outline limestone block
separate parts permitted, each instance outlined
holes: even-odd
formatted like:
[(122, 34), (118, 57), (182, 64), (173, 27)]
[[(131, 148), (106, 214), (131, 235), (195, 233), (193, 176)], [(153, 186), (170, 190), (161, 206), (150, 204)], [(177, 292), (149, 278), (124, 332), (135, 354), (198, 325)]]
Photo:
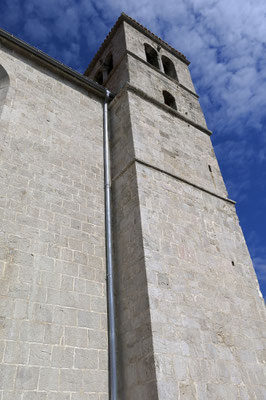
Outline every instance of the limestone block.
[(93, 312), (79, 311), (78, 314), (78, 326), (86, 328), (95, 329), (99, 329), (101, 325), (100, 314)]
[(1, 389), (7, 390), (11, 390), (15, 387), (14, 386), (16, 371), (16, 367), (13, 365), (4, 365), (4, 364), (0, 366), (0, 381)]
[(41, 368), (40, 371), (40, 376), (38, 388), (39, 390), (50, 391), (58, 391), (59, 387), (59, 370), (54, 368)]
[(68, 368), (69, 368), (73, 367), (74, 351), (74, 349), (70, 347), (57, 346), (53, 346), (52, 355), (52, 360), (51, 364), (53, 367)]
[[(81, 371), (77, 370), (69, 369), (62, 369), (60, 373), (60, 380), (59, 387), (61, 391), (68, 391), (75, 392), (80, 391), (83, 387), (82, 375)], [(98, 389), (95, 390), (99, 390), (99, 387)]]
[(31, 344), (30, 349), (30, 351), (29, 364), (34, 365), (44, 366), (48, 366), (51, 365), (51, 361), (52, 349), (50, 345), (36, 344)]
[(29, 343), (11, 341), (7, 341), (6, 344), (5, 352), (4, 361), (9, 364), (27, 364), (29, 356)]
[(97, 369), (99, 364), (98, 359), (98, 352), (97, 350), (93, 350), (75, 349), (75, 360), (74, 364), (75, 368), (82, 369), (93, 369), (93, 370)]
[(93, 370), (95, 371), (84, 371), (83, 374), (83, 378), (84, 390), (88, 392), (90, 392), (88, 391), (94, 392), (98, 390), (103, 392), (105, 389), (108, 380), (108, 376), (107, 371), (99, 371)]
[(45, 326), (44, 343), (51, 344), (60, 344), (63, 338), (63, 327), (59, 325), (51, 324), (46, 324)]
[(65, 330), (65, 344), (69, 346), (83, 347), (87, 347), (88, 337), (87, 330), (83, 328), (70, 327), (66, 327)]
[(17, 371), (16, 377), (15, 384), (16, 389), (23, 390), (36, 390), (37, 388), (39, 376), (39, 368), (35, 367), (23, 366), (18, 366)]

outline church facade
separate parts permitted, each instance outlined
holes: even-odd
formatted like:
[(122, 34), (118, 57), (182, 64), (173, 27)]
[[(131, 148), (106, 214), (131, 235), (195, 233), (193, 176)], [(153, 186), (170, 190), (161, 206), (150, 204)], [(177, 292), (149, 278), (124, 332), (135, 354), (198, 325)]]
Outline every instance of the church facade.
[(112, 239), (114, 274), (118, 400), (237, 400), (263, 400), (266, 396), (265, 308), (249, 253), (236, 214), (234, 201), (229, 199), (212, 146), (208, 129), (190, 75), (186, 57), (129, 17), (122, 13), (83, 76), (5, 32), (0, 31), (0, 75), (1, 151), (0, 166), (1, 188), (0, 206), (1, 222), (0, 245), (0, 400), (106, 400), (110, 398), (108, 355), (108, 329), (106, 283), (106, 229), (105, 225), (103, 132), (104, 128), (103, 105), (108, 102), (112, 187)]

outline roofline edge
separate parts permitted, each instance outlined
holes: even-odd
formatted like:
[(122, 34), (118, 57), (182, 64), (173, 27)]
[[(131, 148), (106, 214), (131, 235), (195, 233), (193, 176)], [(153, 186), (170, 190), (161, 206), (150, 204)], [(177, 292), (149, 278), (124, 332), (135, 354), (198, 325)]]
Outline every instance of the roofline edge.
[[(34, 56), (39, 60), (43, 61), (53, 67), (68, 75), (89, 87), (93, 92), (95, 92), (102, 97), (106, 97), (106, 89), (92, 80), (86, 77), (82, 74), (76, 71), (62, 63), (51, 57), (45, 53), (35, 47), (30, 45), (26, 42), (20, 39), (1, 28), (0, 29), (0, 40), (4, 41), (6, 40), (17, 46), (22, 49)], [(111, 93), (111, 99), (115, 95)]]

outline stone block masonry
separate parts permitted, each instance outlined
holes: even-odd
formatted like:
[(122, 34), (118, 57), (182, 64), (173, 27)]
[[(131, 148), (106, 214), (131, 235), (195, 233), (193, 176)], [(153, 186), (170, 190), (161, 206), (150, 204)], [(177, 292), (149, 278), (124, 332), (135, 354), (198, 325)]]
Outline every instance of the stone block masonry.
[[(262, 400), (265, 396), (265, 368), (263, 358), (265, 311), (263, 301), (259, 296), (257, 280), (236, 214), (234, 204), (226, 198), (227, 194), (211, 144), (209, 136), (180, 121), (161, 107), (154, 106), (134, 93), (125, 90), (111, 106), (112, 127), (117, 126), (112, 140), (113, 174), (115, 259), (117, 283), (117, 318), (120, 360), (119, 365), (121, 399), (193, 399), (198, 400), (255, 398)], [(212, 164), (212, 175), (207, 166)]]
[[(265, 342), (265, 306), (261, 297), (256, 277), (235, 209), (234, 201), (229, 199), (213, 149), (207, 127), (190, 75), (187, 58), (123, 13), (84, 74), (90, 78), (101, 77), (104, 86), (116, 94), (109, 106), (112, 171), (112, 213), (117, 335), (118, 400), (262, 400), (266, 399)], [(4, 40), (0, 33), (0, 124), (1, 140), (0, 165), (0, 400), (106, 400), (110, 398), (108, 376), (108, 343), (106, 309), (103, 150), (103, 104), (104, 88), (31, 48), (17, 43), (13, 37)]]
[(118, 342), (119, 399), (157, 399), (157, 391), (152, 339), (152, 335), (146, 273), (142, 240), (135, 166), (131, 165), (124, 174), (119, 177), (113, 184), (114, 206), (114, 236), (115, 250), (116, 282), (117, 314)]
[(1, 117), (1, 157), (0, 161), (1, 183), (0, 212), (1, 216), (0, 253), (1, 278), (0, 325), (0, 358), (2, 362), (0, 372), (0, 400), (15, 400), (107, 400), (108, 394), (107, 348), (104, 225), (103, 167), (102, 152), (102, 99), (63, 79), (54, 73), (3, 47), (0, 53), (0, 63), (8, 73), (10, 82)]
[[(198, 101), (185, 64), (164, 48), (159, 46), (155, 39), (125, 23), (124, 27), (126, 40), (127, 62), (123, 66), (129, 70), (129, 79), (110, 106), (111, 111), (115, 249), (117, 274), (117, 316), (120, 362), (118, 366), (120, 379), (120, 398), (130, 400), (144, 399), (177, 400), (221, 400), (264, 399), (266, 377), (264, 353), (265, 307), (260, 294), (257, 280), (235, 210), (234, 202), (227, 198), (227, 193)], [(151, 45), (160, 58), (162, 54), (172, 59), (180, 82), (170, 79), (155, 66), (150, 66), (145, 57), (145, 43)], [(177, 112), (166, 106), (162, 94), (165, 89), (175, 97)], [(114, 70), (110, 81), (118, 80), (118, 71)], [(115, 36), (112, 45), (116, 44)]]
[(234, 205), (227, 204), (222, 200), (194, 188), (188, 188), (186, 184), (144, 166), (137, 164), (137, 176), (139, 187), (142, 232), (144, 240), (144, 250), (152, 329), (158, 391), (158, 398), (177, 399), (239, 399), (246, 398), (263, 399), (265, 395), (265, 366), (262, 355), (264, 316), (264, 304), (258, 293), (257, 281), (245, 243), (241, 240), (242, 234), (235, 212)]

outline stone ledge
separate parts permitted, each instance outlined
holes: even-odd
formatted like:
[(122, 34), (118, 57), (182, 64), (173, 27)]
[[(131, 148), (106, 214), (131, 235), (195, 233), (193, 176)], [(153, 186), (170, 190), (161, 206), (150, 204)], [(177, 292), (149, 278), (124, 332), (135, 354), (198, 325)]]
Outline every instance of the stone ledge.
[(199, 97), (196, 93), (187, 88), (183, 85), (177, 80), (167, 75), (162, 71), (154, 66), (150, 64), (146, 61), (132, 52), (128, 50), (126, 50), (126, 54), (127, 54), (151, 68), (155, 71), (157, 72), (177, 85), (198, 99)]
[(103, 86), (105, 87), (106, 85), (114, 74), (114, 73), (118, 68), (121, 64), (125, 57), (129, 55), (130, 56), (141, 62), (160, 74), (167, 79), (171, 81), (179, 87), (187, 92), (196, 98), (199, 99), (199, 95), (189, 89), (183, 85), (177, 80), (165, 74), (164, 72), (150, 64), (146, 61), (132, 52), (128, 50), (126, 50), (122, 55), (119, 60), (117, 64), (112, 70), (105, 81)]
[(137, 158), (133, 158), (126, 166), (126, 167), (121, 170), (113, 179), (112, 177), (112, 182), (116, 181), (119, 177), (123, 175), (134, 163), (137, 163), (147, 167), (170, 177), (176, 180), (180, 181), (189, 185), (195, 188), (211, 195), (234, 205), (237, 203), (235, 201), (225, 197), (219, 195), (201, 186), (195, 184), (181, 177), (171, 173), (153, 165), (149, 164), (142, 160)]
[(196, 128), (211, 137), (212, 133), (212, 132), (206, 128), (196, 123), (190, 119), (182, 115), (182, 114), (163, 103), (155, 99), (148, 95), (143, 91), (141, 89), (137, 88), (129, 83), (126, 83), (121, 90), (115, 97), (113, 101), (111, 102), (109, 107), (111, 108), (125, 91), (130, 91), (134, 93), (145, 100), (146, 100), (152, 103), (165, 111), (169, 112), (173, 115)]

